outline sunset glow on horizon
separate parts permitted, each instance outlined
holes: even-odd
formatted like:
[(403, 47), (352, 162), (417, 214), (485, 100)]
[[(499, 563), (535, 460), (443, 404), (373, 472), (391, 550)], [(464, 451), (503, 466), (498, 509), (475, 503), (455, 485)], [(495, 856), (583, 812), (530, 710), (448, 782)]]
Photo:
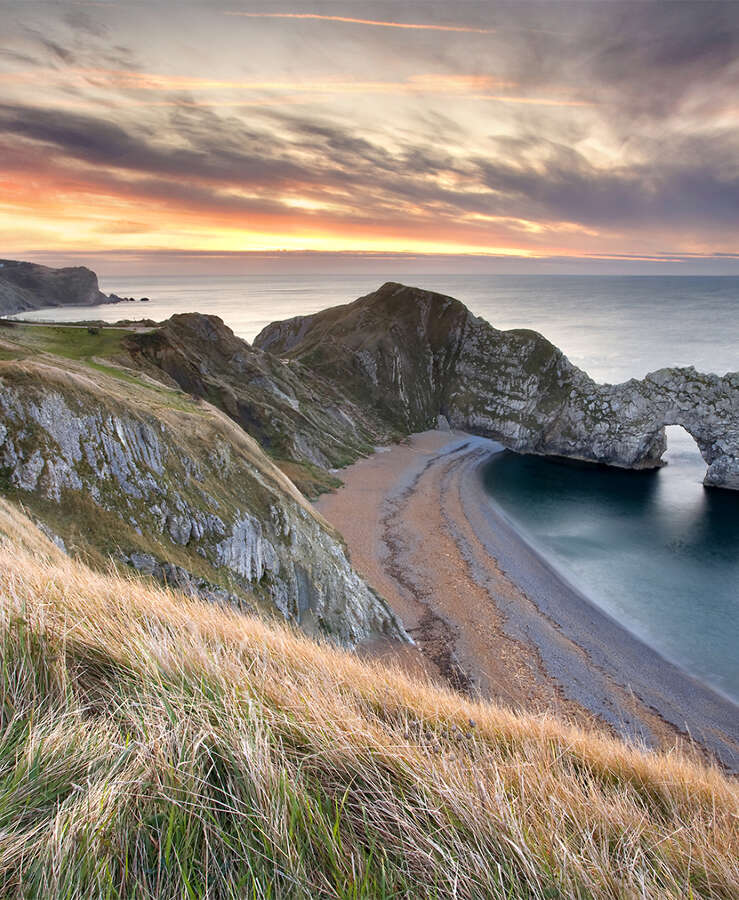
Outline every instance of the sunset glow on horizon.
[[(674, 262), (739, 268), (739, 141), (738, 137), (739, 27), (729, 4), (508, 4), (362, 3), (321, 3), (278, 10), (267, 4), (1, 3), (6, 31), (0, 52), (0, 257), (57, 259), (110, 254), (314, 252), (476, 256), (521, 261), (570, 260), (574, 271), (582, 261), (602, 260)], [(656, 51), (650, 35), (658, 18), (661, 44)]]

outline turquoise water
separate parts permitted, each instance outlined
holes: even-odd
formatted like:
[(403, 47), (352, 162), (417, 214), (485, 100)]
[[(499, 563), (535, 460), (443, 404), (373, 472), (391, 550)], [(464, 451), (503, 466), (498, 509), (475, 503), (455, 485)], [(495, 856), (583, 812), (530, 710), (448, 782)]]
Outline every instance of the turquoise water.
[[(631, 473), (506, 454), (493, 457), (486, 471), (486, 490), (563, 574), (595, 602), (665, 656), (713, 686), (739, 701), (739, 494), (705, 490), (701, 483), (705, 468), (693, 440), (679, 427), (668, 429), (668, 466), (653, 473)], [(464, 276), (405, 276), (402, 281), (453, 295), (499, 328), (526, 327), (542, 332), (598, 381), (620, 382), (666, 365), (694, 365), (700, 370), (721, 373), (739, 370), (739, 277)], [(166, 277), (101, 279), (102, 289), (124, 295), (152, 297), (152, 303), (92, 308), (83, 315), (113, 321), (124, 316), (163, 319), (175, 312), (196, 311), (218, 314), (241, 336), (250, 341), (267, 322), (349, 301), (376, 288), (386, 277), (344, 276), (280, 276)], [(36, 312), (34, 318), (78, 319), (79, 309)]]
[(723, 491), (704, 489), (700, 483), (704, 466), (692, 456), (681, 461), (677, 452), (668, 453), (671, 464), (659, 471), (634, 473), (505, 453), (494, 456), (484, 471), (485, 488), (507, 515), (523, 529), (532, 543), (582, 592), (671, 661), (739, 702), (739, 496)]

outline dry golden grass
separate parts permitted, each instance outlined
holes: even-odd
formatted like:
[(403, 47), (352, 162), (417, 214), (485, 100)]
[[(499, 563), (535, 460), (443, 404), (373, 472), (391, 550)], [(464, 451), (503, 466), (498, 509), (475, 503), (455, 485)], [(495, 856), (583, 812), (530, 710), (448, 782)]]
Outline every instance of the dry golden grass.
[(98, 574), (59, 553), (18, 511), (0, 501), (0, 605), (3, 659), (0, 686), (0, 894), (4, 897), (296, 898), (675, 897), (739, 898), (739, 793), (729, 778), (676, 754), (655, 754), (543, 717), (527, 716), (465, 698), (277, 627), (112, 574)]

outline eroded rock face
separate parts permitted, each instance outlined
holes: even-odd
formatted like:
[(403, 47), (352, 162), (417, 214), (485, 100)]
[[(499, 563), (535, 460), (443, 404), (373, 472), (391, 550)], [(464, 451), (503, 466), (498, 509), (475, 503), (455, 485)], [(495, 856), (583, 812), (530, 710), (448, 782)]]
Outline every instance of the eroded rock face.
[(275, 355), (297, 361), (346, 393), (350, 399), (405, 433), (430, 427), (444, 405), (450, 379), (453, 375), (471, 314), (459, 301), (434, 293), (388, 284), (376, 292), (345, 306), (336, 307), (311, 316), (303, 316), (269, 325), (255, 339), (254, 346)]
[(57, 369), (45, 363), (5, 363), (0, 381), (0, 481), (6, 492), (16, 497), (63, 542), (68, 551), (126, 560), (134, 568), (202, 598), (249, 608), (254, 604), (349, 646), (379, 634), (408, 638), (398, 619), (352, 570), (339, 538), (265, 456), (259, 446), (213, 408), (171, 392), (171, 409), (161, 392), (138, 388), (135, 396), (113, 379), (101, 375), (97, 385), (85, 375)]
[(708, 466), (705, 484), (739, 490), (739, 373), (706, 376), (689, 367), (664, 369), (619, 385), (598, 385), (537, 332), (525, 330), (500, 331), (470, 313), (460, 302), (442, 295), (390, 283), (352, 304), (268, 326), (257, 338), (254, 345), (297, 361), (344, 388), (355, 403), (363, 399), (380, 415), (408, 432), (434, 426), (442, 414), (453, 427), (490, 437), (519, 452), (562, 456), (629, 468), (648, 468), (662, 465), (666, 425), (680, 424), (693, 436)]
[(317, 466), (323, 469), (344, 465), (370, 452), (375, 444), (391, 439), (394, 435), (385, 422), (373, 414), (366, 404), (355, 404), (346, 395), (339, 384), (322, 379), (319, 374), (295, 361), (288, 363), (241, 340), (218, 317), (195, 314), (174, 315), (155, 331), (131, 335), (126, 342), (126, 348), (135, 366), (161, 379), (162, 374), (188, 393), (205, 398), (219, 407), (253, 437), (274, 457)]

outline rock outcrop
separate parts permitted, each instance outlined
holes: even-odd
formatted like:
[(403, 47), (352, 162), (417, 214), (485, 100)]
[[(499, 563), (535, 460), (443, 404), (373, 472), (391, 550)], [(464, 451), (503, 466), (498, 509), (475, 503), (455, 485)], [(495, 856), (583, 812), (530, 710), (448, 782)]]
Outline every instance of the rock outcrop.
[(332, 308), (311, 316), (298, 317), (269, 325), (255, 339), (254, 346), (276, 356), (298, 361), (344, 391), (353, 401), (405, 433), (428, 428), (445, 406), (445, 400), (469, 324), (474, 318), (462, 303), (451, 298), (387, 283), (376, 292), (347, 305)]
[(454, 427), (490, 437), (519, 452), (560, 456), (629, 468), (648, 468), (662, 465), (666, 425), (682, 425), (694, 438), (708, 466), (705, 484), (739, 490), (739, 372), (722, 376), (698, 373), (692, 368), (664, 369), (619, 385), (598, 384), (569, 361), (563, 353), (538, 333), (526, 330), (500, 331), (469, 312), (459, 300), (390, 282), (375, 292), (348, 305), (270, 325), (255, 339), (255, 347), (299, 363), (344, 390), (356, 405), (362, 404), (393, 427), (408, 431), (435, 426), (440, 414)]
[(28, 262), (9, 260), (0, 260), (0, 316), (47, 307), (70, 306), (88, 306), (115, 301), (119, 298), (110, 298), (100, 291), (96, 274), (86, 267), (52, 268)]
[(247, 435), (214, 407), (144, 380), (139, 385), (128, 379), (46, 356), (43, 361), (0, 361), (0, 488), (46, 525), (68, 551), (104, 566), (110, 558), (206, 599), (279, 614), (310, 632), (326, 635), (348, 646), (375, 635), (407, 638), (400, 622), (350, 567), (341, 539)]
[(399, 434), (362, 402), (354, 403), (348, 398), (337, 380), (329, 381), (296, 360), (284, 361), (272, 354), (253, 347), (236, 336), (218, 317), (195, 314), (174, 315), (155, 330), (130, 334), (125, 343), (132, 365), (161, 380), (163, 372), (166, 380), (193, 395), (206, 399), (220, 408), (261, 444), (275, 458), (327, 469), (342, 466), (372, 451), (375, 444), (388, 441)]

